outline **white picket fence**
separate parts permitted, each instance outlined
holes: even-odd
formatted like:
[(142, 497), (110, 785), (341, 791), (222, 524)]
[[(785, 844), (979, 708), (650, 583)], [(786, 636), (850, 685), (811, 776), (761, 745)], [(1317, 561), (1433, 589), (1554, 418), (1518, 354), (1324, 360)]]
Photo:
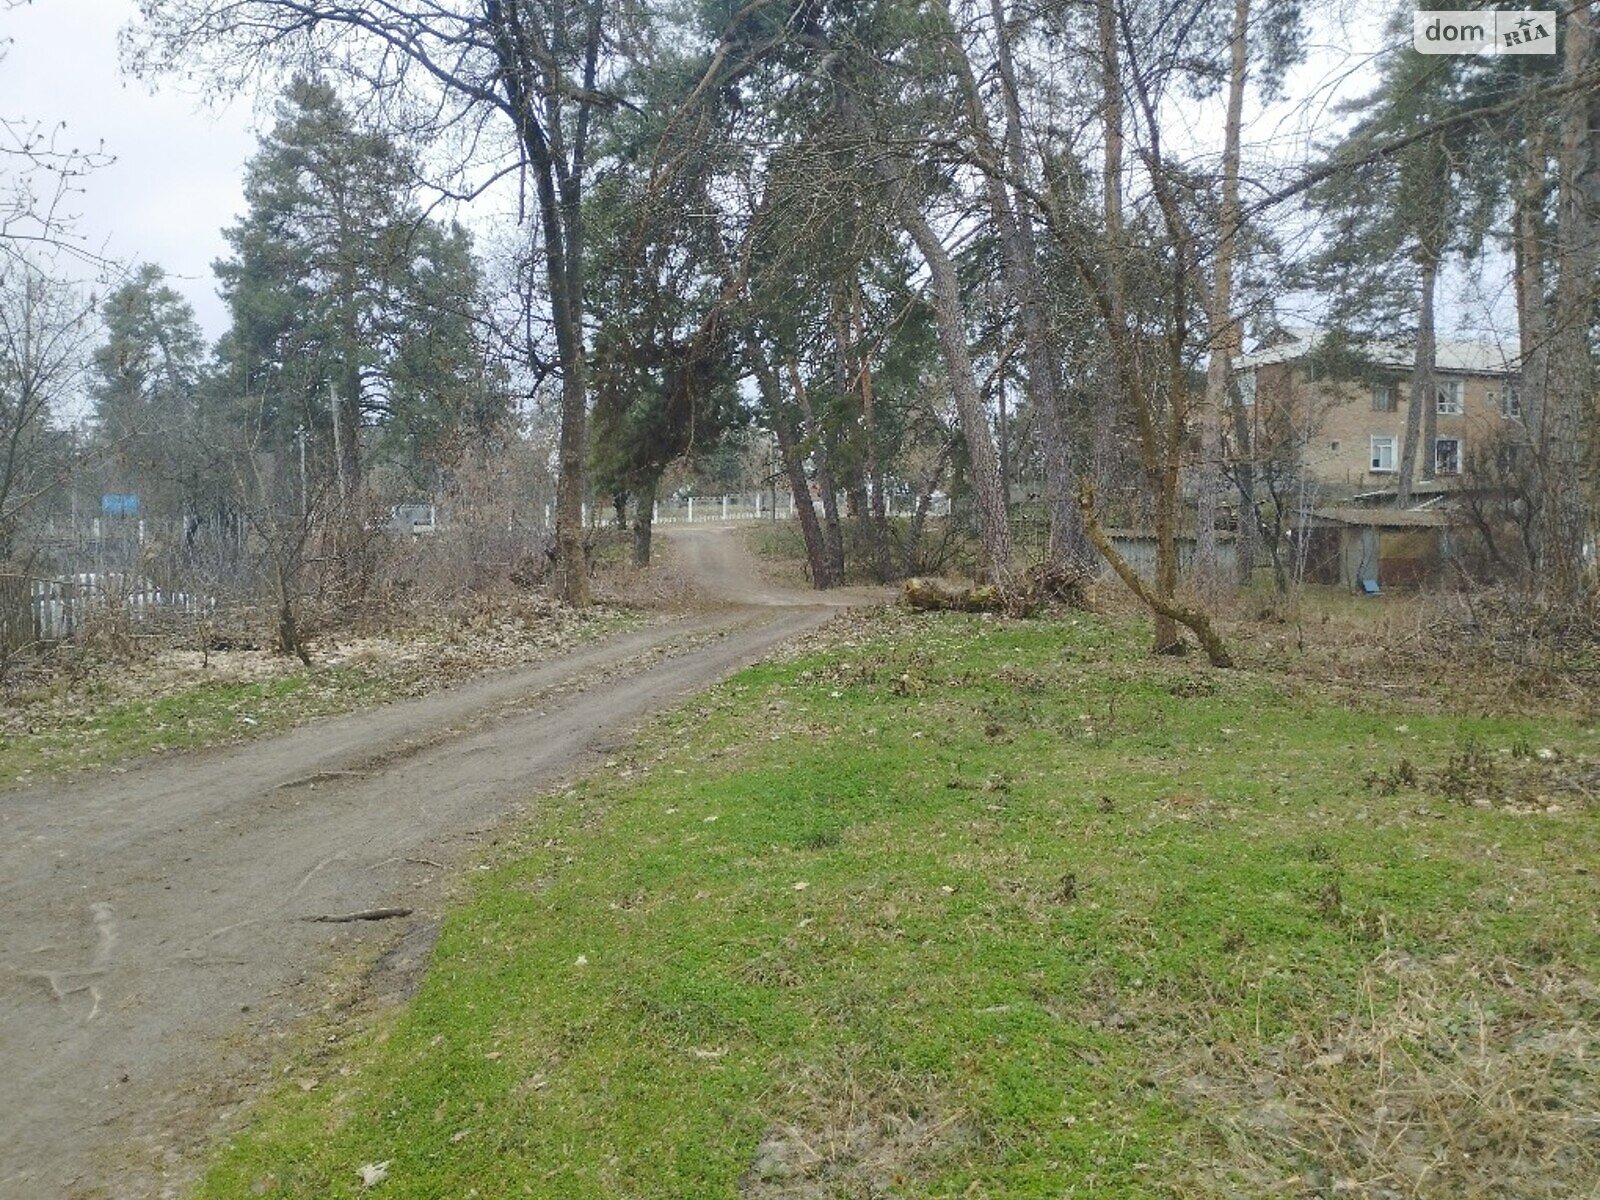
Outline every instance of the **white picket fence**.
[(62, 640), (75, 636), (85, 622), (117, 609), (125, 611), (135, 624), (144, 624), (159, 616), (196, 616), (213, 604), (186, 592), (164, 591), (147, 578), (119, 573), (82, 573), (58, 579), (34, 580), (31, 585), (32, 613), (36, 638), (42, 641)]
[[(775, 510), (772, 496), (765, 492), (691, 497), (657, 502), (653, 508), (653, 524), (713, 523), (732, 521), (794, 518), (795, 510), (792, 498), (786, 490), (777, 493)], [(584, 525), (605, 528), (615, 525), (614, 511), (608, 508), (591, 508), (584, 504), (581, 517)], [(950, 514), (950, 498), (942, 493), (935, 496), (928, 515), (942, 517)], [(886, 497), (886, 516), (908, 515), (896, 510), (893, 500)], [(553, 508), (547, 504), (543, 512), (546, 528), (553, 527)], [(838, 498), (838, 507), (842, 512), (848, 500), (842, 493)]]

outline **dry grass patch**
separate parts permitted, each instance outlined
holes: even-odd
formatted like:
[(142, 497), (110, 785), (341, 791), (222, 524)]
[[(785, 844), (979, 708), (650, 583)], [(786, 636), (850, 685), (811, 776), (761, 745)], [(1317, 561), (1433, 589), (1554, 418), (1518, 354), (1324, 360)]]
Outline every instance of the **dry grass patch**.
[(1345, 1195), (1387, 1200), (1406, 1198), (1572, 1197), (1581, 1180), (1600, 1181), (1600, 991), (1592, 979), (1568, 969), (1530, 967), (1505, 961), (1475, 968), (1452, 958), (1428, 962), (1391, 949), (1377, 957), (1362, 976), (1355, 1010), (1269, 1045), (1216, 1037), (1203, 1023), (1191, 1032), (1195, 1051), (1173, 1065), (1166, 1079), (1215, 1135), (1200, 1157), (1195, 1182), (1203, 1191), (1235, 1196)]

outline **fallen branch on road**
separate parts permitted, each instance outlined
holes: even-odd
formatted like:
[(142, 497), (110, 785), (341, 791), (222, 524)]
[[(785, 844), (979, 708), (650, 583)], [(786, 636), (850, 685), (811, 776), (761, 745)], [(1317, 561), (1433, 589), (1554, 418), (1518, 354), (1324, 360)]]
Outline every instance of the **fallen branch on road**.
[(391, 907), (365, 910), (339, 915), (319, 915), (305, 917), (301, 920), (314, 923), (350, 923), (362, 921), (377, 921), (404, 917), (412, 914), (413, 909), (406, 907)]

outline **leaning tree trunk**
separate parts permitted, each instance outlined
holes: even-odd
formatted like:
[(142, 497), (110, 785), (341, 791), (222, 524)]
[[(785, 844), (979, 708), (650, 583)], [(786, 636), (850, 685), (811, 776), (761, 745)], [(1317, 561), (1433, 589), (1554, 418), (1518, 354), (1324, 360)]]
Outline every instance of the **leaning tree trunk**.
[(765, 404), (788, 481), (795, 513), (801, 528), (813, 585), (819, 591), (839, 585), (841, 581), (834, 573), (832, 562), (817, 514), (798, 444), (800, 440), (788, 415), (784, 410), (778, 378), (752, 335), (747, 333), (746, 341), (760, 394)]
[(1164, 595), (1150, 587), (1116, 549), (1098, 522), (1093, 485), (1087, 479), (1080, 484), (1079, 503), (1084, 519), (1086, 534), (1119, 577), (1158, 617), (1174, 625), (1181, 624), (1190, 629), (1203, 648), (1212, 666), (1227, 668), (1235, 664), (1223, 640), (1216, 633), (1205, 611), (1182, 605), (1173, 595)]
[[(910, 193), (909, 163), (880, 155), (868, 121), (859, 109), (850, 80), (836, 80), (835, 103), (838, 114), (848, 131), (859, 136), (877, 179), (885, 188), (899, 223), (916, 245), (929, 271), (928, 297), (934, 314), (938, 340), (968, 451), (968, 474), (979, 516), (983, 571), (991, 582), (1004, 587), (1010, 580), (1012, 551), (1008, 513), (995, 442), (979, 390), (967, 341), (959, 278), (947, 249)], [(842, 54), (833, 61), (842, 66)]]
[(977, 386), (966, 336), (957, 273), (945, 247), (922, 213), (901, 190), (895, 201), (900, 221), (918, 247), (930, 272), (930, 295), (941, 349), (968, 451), (969, 477), (979, 515), (984, 573), (990, 581), (1004, 587), (1011, 575), (1011, 537), (1003, 487), (999, 475), (997, 450)]

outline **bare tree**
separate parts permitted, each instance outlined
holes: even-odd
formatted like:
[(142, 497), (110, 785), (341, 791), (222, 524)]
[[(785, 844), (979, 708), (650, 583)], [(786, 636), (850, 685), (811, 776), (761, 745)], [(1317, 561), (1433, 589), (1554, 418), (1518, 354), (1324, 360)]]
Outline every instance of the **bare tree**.
[(92, 329), (93, 302), (71, 287), (54, 280), (23, 259), (0, 268), (0, 563), (16, 554), (23, 520), (62, 484), (70, 457), (65, 432), (51, 425), (52, 416), (74, 388), (86, 364), (87, 346)]
[(380, 97), (394, 96), (432, 114), (431, 131), (463, 130), (475, 150), (492, 144), (496, 130), (511, 141), (512, 152), (494, 174), (522, 173), (531, 183), (538, 216), (539, 248), (561, 389), (556, 527), (558, 590), (570, 603), (586, 603), (589, 591), (581, 516), (584, 497), (588, 414), (584, 291), (586, 248), (583, 204), (600, 116), (620, 102), (607, 85), (608, 53), (628, 37), (619, 26), (623, 9), (604, 0), (487, 0), (452, 6), (427, 0), (142, 0), (142, 23), (129, 34), (126, 49), (133, 68), (151, 76), (186, 63), (208, 66), (220, 81), (242, 81), (307, 60), (336, 71)]
[(86, 360), (93, 302), (47, 276), (24, 258), (0, 259), (0, 661), (33, 641), (26, 529), (29, 517), (45, 506), (68, 477), (75, 452), (65, 431), (52, 425), (52, 418), (77, 382)]

